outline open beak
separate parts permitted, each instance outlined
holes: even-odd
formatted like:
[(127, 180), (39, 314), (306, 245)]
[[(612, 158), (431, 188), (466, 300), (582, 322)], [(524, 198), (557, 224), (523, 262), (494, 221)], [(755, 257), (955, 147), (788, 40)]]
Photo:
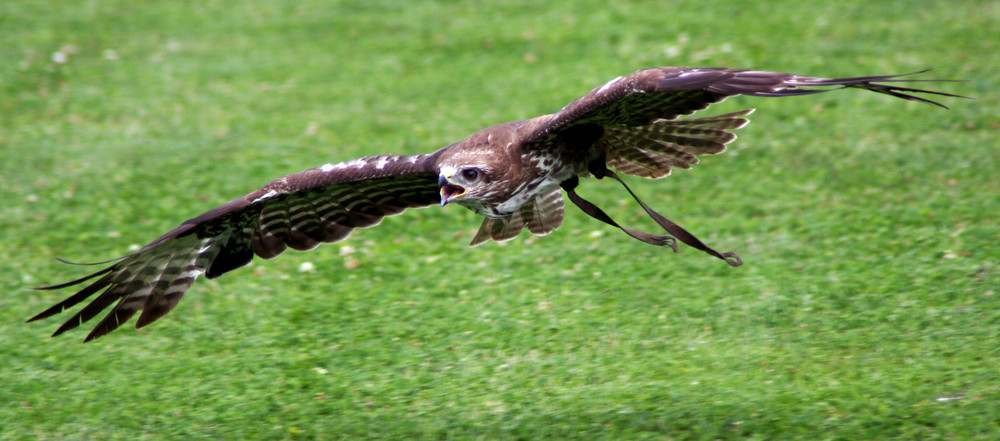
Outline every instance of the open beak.
[(448, 177), (441, 175), (438, 182), (441, 199), (441, 206), (444, 206), (448, 204), (452, 198), (465, 194), (466, 190), (464, 187), (454, 184), (450, 181), (450, 175)]

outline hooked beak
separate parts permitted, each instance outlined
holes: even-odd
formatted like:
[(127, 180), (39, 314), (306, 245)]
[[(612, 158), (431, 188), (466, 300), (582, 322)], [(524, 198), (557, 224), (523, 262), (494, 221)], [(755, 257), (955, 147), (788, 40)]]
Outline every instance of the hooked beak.
[(462, 196), (466, 191), (465, 187), (451, 183), (450, 176), (441, 175), (439, 178), (438, 183), (441, 199), (441, 206), (444, 206), (448, 204), (452, 198)]

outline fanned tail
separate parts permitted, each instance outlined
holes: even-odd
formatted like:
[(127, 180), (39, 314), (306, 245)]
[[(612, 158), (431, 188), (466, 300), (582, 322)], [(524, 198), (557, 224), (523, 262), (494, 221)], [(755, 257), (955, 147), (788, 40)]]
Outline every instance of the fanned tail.
[(477, 234), (471, 242), (469, 246), (477, 246), (491, 239), (500, 242), (512, 239), (520, 234), (525, 227), (534, 235), (546, 235), (561, 226), (564, 219), (564, 205), (560, 189), (557, 187), (547, 193), (535, 197), (531, 202), (527, 203), (518, 211), (511, 215), (501, 218), (485, 218)]

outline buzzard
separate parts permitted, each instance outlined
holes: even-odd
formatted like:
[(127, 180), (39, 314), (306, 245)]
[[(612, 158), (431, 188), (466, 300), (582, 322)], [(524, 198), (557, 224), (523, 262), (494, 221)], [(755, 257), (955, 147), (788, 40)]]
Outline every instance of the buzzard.
[[(896, 75), (832, 79), (766, 71), (720, 68), (663, 67), (646, 69), (611, 80), (553, 114), (501, 124), (478, 131), (467, 138), (429, 154), (399, 156), (380, 155), (317, 167), (274, 180), (260, 189), (193, 218), (135, 252), (107, 263), (112, 265), (78, 280), (39, 288), (50, 291), (86, 283), (78, 292), (28, 320), (42, 320), (99, 294), (54, 332), (54, 336), (80, 326), (114, 304), (110, 311), (86, 337), (85, 342), (110, 333), (141, 310), (136, 328), (147, 326), (171, 311), (201, 274), (211, 279), (248, 264), (255, 255), (270, 260), (288, 248), (304, 250), (345, 239), (354, 229), (376, 226), (384, 216), (397, 215), (409, 208), (454, 204), (469, 208), (485, 218), (471, 245), (512, 239), (524, 229), (535, 235), (546, 235), (560, 226), (564, 218), (563, 192), (584, 212), (646, 243), (677, 248), (677, 240), (736, 266), (742, 262), (735, 252), (720, 253), (649, 207), (614, 172), (656, 179), (668, 176), (673, 168), (690, 168), (701, 155), (720, 154), (735, 137), (730, 131), (743, 127), (753, 109), (719, 115), (678, 119), (735, 95), (781, 97), (812, 94), (847, 88), (861, 89), (947, 108), (940, 103), (912, 94), (919, 93), (955, 97), (959, 95), (904, 87), (898, 83), (935, 80), (908, 80)], [(642, 208), (667, 234), (658, 235), (623, 227), (595, 205), (575, 193), (581, 176), (618, 180)]]

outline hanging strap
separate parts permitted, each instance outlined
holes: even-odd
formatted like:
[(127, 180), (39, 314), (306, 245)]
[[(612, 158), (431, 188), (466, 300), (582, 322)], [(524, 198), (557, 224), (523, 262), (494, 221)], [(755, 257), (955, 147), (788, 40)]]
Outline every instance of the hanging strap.
[(599, 167), (592, 163), (589, 171), (598, 179), (609, 177), (621, 183), (630, 194), (653, 220), (673, 236), (666, 235), (660, 236), (623, 227), (616, 222), (600, 208), (576, 194), (575, 189), (579, 183), (579, 178), (574, 177), (561, 183), (562, 188), (566, 191), (571, 201), (587, 214), (596, 219), (618, 228), (630, 236), (643, 242), (658, 246), (669, 245), (676, 253), (677, 247), (675, 238), (686, 244), (723, 260), (733, 267), (742, 266), (742, 261), (736, 253), (732, 252), (721, 253), (709, 247), (683, 228), (669, 220), (652, 209), (639, 198), (618, 175), (606, 168), (603, 164)]
[(676, 252), (678, 251), (675, 238), (668, 235), (655, 235), (648, 233), (623, 227), (615, 221), (601, 209), (592, 203), (582, 198), (574, 191), (579, 182), (578, 178), (575, 176), (561, 184), (562, 188), (567, 192), (569, 199), (583, 211), (592, 217), (620, 229), (627, 234), (632, 237), (646, 243), (659, 246), (665, 245), (670, 247)]

